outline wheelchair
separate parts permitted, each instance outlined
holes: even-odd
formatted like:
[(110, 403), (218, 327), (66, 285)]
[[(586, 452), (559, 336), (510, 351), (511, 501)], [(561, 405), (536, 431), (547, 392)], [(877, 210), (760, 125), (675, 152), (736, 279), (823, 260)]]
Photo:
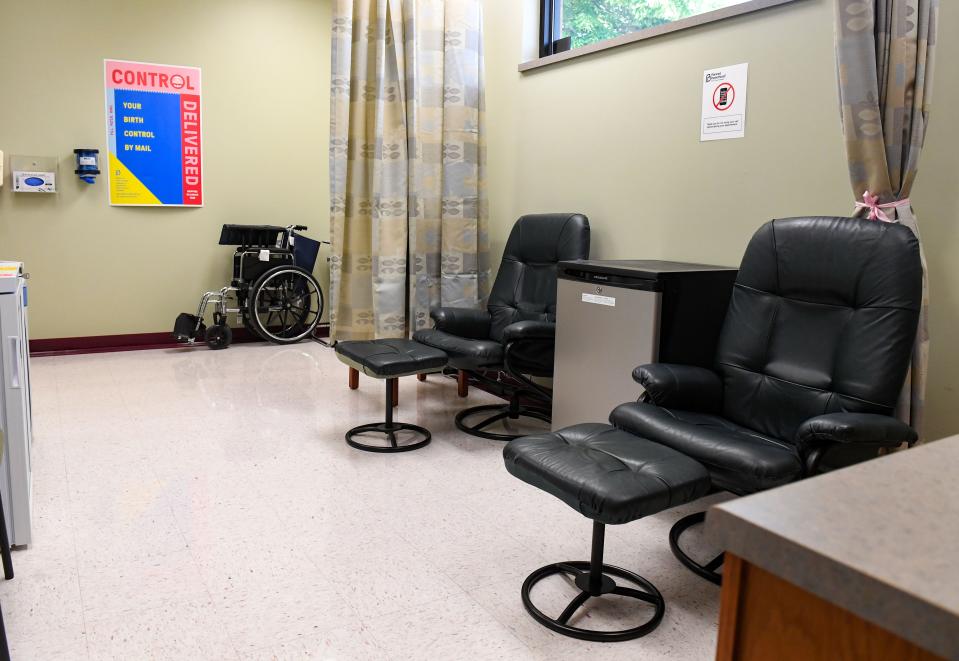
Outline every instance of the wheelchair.
[[(228, 315), (236, 314), (236, 321), (257, 337), (276, 344), (291, 344), (311, 336), (323, 313), (324, 299), (322, 289), (312, 273), (320, 245), (327, 242), (319, 242), (297, 233), (309, 229), (301, 225), (280, 226), (227, 224), (222, 227), (219, 245), (236, 246), (233, 257), (233, 275), (231, 283), (217, 291), (206, 292), (201, 298), (196, 314), (182, 313), (176, 318), (173, 334), (177, 341), (192, 344), (204, 341), (211, 350), (225, 349), (232, 343), (233, 333), (228, 321)], [(207, 309), (213, 305), (213, 324), (207, 327), (204, 322)]]

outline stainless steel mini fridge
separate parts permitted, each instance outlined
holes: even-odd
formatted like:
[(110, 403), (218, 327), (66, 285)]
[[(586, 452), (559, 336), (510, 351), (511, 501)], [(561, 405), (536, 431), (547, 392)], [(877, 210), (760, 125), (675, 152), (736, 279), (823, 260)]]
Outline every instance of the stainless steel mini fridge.
[(737, 270), (725, 267), (650, 260), (586, 261), (560, 262), (558, 275), (556, 343), (553, 388), (552, 429), (558, 429), (581, 422), (607, 422), (610, 411), (622, 402), (635, 401), (643, 390), (632, 378), (632, 370), (639, 365), (657, 361), (707, 366), (711, 365)]

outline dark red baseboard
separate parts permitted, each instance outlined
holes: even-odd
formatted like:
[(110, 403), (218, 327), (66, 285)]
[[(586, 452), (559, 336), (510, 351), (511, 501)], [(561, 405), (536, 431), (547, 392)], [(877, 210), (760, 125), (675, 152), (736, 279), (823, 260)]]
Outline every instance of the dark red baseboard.
[[(30, 340), (30, 353), (32, 357), (56, 356), (154, 349), (177, 348), (190, 346), (174, 341), (171, 331), (163, 332), (60, 338)], [(233, 343), (245, 343), (262, 341), (244, 328), (233, 329)], [(316, 337), (328, 337), (328, 328), (317, 326)]]
[[(173, 340), (172, 333), (164, 332), (60, 338), (46, 339), (35, 339), (30, 341), (30, 351), (32, 357), (84, 354), (183, 347), (189, 346)], [(254, 337), (244, 328), (234, 330), (233, 343), (243, 343), (261, 340)]]

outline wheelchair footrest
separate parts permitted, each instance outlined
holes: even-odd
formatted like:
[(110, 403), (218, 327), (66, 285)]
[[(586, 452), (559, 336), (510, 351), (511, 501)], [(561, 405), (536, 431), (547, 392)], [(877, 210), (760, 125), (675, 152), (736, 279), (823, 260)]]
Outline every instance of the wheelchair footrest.
[(174, 338), (178, 341), (194, 341), (198, 339), (203, 340), (202, 336), (203, 326), (198, 317), (195, 315), (187, 313), (181, 313), (176, 319), (173, 332)]

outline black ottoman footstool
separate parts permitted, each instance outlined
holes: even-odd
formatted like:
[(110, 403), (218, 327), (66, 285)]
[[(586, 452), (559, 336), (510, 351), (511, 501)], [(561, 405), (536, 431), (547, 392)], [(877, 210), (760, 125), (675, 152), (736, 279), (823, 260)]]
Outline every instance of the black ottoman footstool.
[[(421, 426), (393, 421), (394, 395), (394, 384), (399, 377), (442, 371), (449, 359), (443, 351), (406, 339), (382, 339), (382, 340), (338, 342), (335, 347), (336, 354), (341, 361), (371, 377), (386, 380), (386, 422), (361, 425), (346, 431), (346, 441), (351, 447), (372, 452), (398, 452), (414, 450), (425, 446), (431, 441), (431, 433)], [(383, 434), (387, 445), (371, 445), (355, 440), (359, 435), (371, 433)], [(401, 431), (413, 431), (420, 439), (413, 442), (400, 444), (396, 434)]]
[[(657, 627), (663, 617), (665, 604), (661, 594), (649, 581), (630, 571), (603, 563), (605, 525), (627, 523), (700, 498), (710, 491), (710, 475), (700, 463), (672, 449), (603, 424), (580, 424), (551, 433), (530, 436), (511, 441), (504, 449), (505, 466), (512, 475), (555, 496), (594, 522), (591, 560), (562, 562), (545, 566), (532, 573), (521, 588), (524, 607), (539, 623), (561, 634), (590, 641), (609, 642), (628, 640), (645, 635)], [(622, 631), (595, 631), (569, 625), (570, 618), (590, 599), (608, 594), (633, 598), (652, 608), (651, 616), (643, 625)], [(580, 592), (560, 615), (554, 618), (547, 616), (532, 603), (529, 592), (538, 581), (555, 574), (565, 574), (573, 579)], [(632, 584), (620, 585), (612, 577)]]

